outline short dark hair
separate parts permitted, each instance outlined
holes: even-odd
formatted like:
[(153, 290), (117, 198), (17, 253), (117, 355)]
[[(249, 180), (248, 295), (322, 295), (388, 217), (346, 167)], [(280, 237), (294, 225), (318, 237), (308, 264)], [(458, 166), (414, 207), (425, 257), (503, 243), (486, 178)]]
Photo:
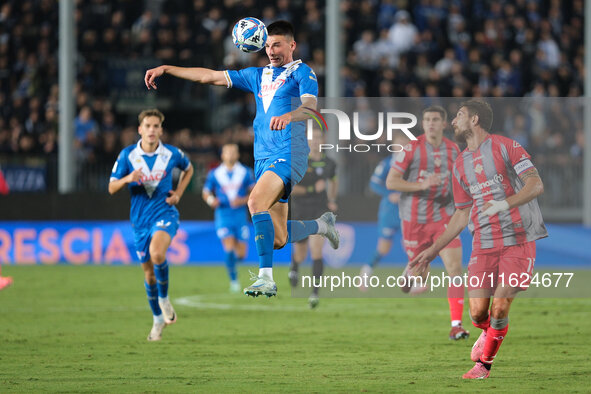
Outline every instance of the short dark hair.
[(469, 115), (472, 116), (477, 115), (479, 119), (478, 124), (487, 132), (491, 130), (493, 121), (493, 112), (491, 107), (489, 103), (483, 100), (473, 99), (461, 103), (460, 108), (465, 107), (468, 111)]
[(436, 112), (440, 114), (444, 123), (447, 119), (447, 114), (446, 110), (442, 107), (438, 105), (432, 105), (422, 110), (422, 115), (423, 117), (425, 113), (430, 112)]
[(294, 36), (294, 29), (293, 25), (289, 22), (284, 20), (280, 20), (272, 23), (267, 27), (267, 32), (269, 36), (274, 35), (290, 36), (293, 40)]

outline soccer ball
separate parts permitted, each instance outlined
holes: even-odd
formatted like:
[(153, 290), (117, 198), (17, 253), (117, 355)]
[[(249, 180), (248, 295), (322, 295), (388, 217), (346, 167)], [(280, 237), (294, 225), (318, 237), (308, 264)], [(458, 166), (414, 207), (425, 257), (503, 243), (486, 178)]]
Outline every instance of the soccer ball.
[(256, 52), (263, 48), (267, 39), (267, 31), (263, 22), (253, 17), (248, 17), (237, 22), (234, 27), (232, 33), (233, 42), (241, 51), (249, 53)]

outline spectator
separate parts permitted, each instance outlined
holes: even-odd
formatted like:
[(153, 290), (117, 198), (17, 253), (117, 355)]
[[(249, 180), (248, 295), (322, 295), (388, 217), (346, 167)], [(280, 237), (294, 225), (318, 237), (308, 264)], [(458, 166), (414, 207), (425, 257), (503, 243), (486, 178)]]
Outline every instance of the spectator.
[(418, 35), (418, 30), (410, 20), (410, 15), (406, 10), (401, 10), (396, 13), (395, 22), (389, 30), (389, 37), (393, 45), (393, 50), (398, 54), (402, 54), (408, 52), (416, 42)]

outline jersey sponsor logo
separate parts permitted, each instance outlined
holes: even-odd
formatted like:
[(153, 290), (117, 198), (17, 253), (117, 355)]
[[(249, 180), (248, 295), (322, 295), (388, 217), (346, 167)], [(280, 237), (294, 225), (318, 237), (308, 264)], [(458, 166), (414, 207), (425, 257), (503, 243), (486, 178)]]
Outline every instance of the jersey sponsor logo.
[(423, 179), (427, 178), (432, 175), (437, 175), (442, 179), (444, 179), (452, 175), (451, 174), (448, 170), (447, 170), (443, 172), (439, 173), (430, 172), (426, 170), (423, 169), (419, 171), (419, 175), (418, 177), (419, 179)]
[(172, 157), (172, 153), (161, 144), (160, 143), (156, 151), (157, 157), (153, 165), (152, 169), (149, 168), (143, 156), (144, 153), (140, 145), (141, 140), (138, 144), (138, 147), (132, 150), (129, 155), (129, 160), (131, 163), (134, 170), (141, 169), (143, 175), (141, 181), (148, 196), (151, 198), (161, 181), (167, 175), (166, 170), (168, 164)]
[(473, 195), (477, 194), (483, 190), (485, 188), (491, 187), (491, 188), (497, 185), (501, 184), (504, 178), (502, 174), (495, 174), (493, 178), (483, 182), (473, 185), (470, 186), (470, 193)]
[(150, 174), (144, 175), (140, 178), (141, 183), (149, 182), (154, 181), (159, 181), (163, 179), (166, 175), (167, 174), (165, 170), (155, 170), (157, 171), (152, 171)]
[(276, 80), (268, 84), (263, 84), (261, 85), (261, 89), (258, 95), (258, 96), (262, 98), (267, 96), (270, 95), (274, 95), (274, 94), (280, 87), (284, 85), (285, 81), (285, 79), (280, 79), (282, 80)]
[(513, 143), (513, 147), (516, 148), (520, 148), (521, 146), (518, 142), (514, 140)]

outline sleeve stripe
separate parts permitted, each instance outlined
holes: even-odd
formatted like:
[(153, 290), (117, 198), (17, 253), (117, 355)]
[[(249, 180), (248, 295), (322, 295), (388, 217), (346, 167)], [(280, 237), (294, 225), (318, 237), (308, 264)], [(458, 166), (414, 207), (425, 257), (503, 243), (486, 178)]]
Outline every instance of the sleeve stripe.
[(457, 208), (464, 208), (473, 204), (473, 201), (469, 201), (467, 202), (455, 202), (456, 209)]
[(403, 174), (404, 174), (405, 170), (404, 170), (396, 164), (392, 164), (391, 168), (393, 168), (397, 171)]
[(310, 97), (314, 98), (318, 97), (312, 94), (306, 93), (304, 94), (303, 94), (299, 97)]
[(119, 180), (119, 178), (111, 176), (110, 179), (109, 183), (110, 182), (111, 182)]
[(232, 81), (229, 75), (228, 70), (224, 70), (223, 72), (227, 82), (227, 88), (231, 88), (232, 86)]

